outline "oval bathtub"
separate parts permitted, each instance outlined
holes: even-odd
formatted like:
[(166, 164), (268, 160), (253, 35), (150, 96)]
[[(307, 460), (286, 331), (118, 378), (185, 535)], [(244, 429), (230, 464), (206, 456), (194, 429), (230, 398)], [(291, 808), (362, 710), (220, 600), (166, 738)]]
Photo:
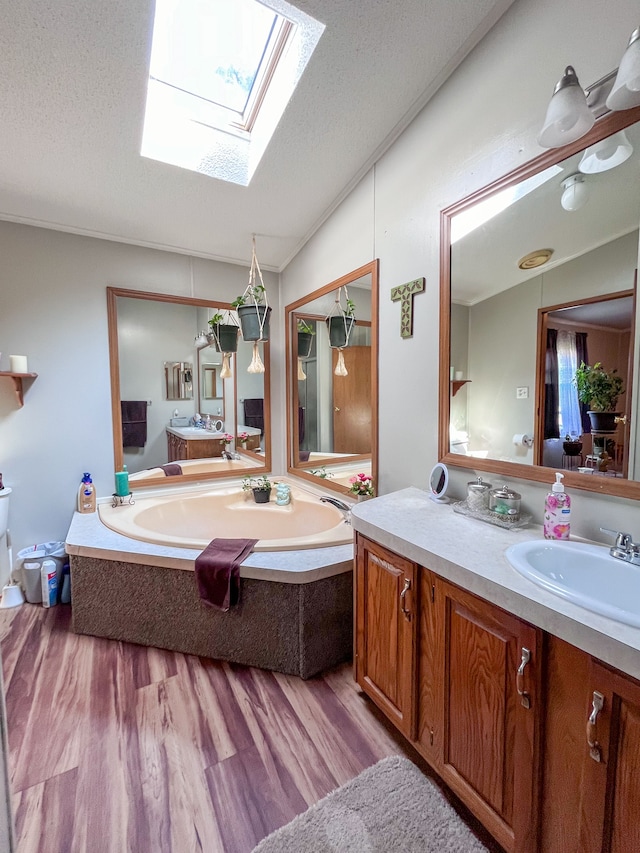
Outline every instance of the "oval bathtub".
[[(222, 457), (211, 457), (189, 460), (178, 460), (183, 475), (196, 475), (227, 472), (229, 476), (238, 476), (238, 472), (250, 467), (260, 467), (265, 463), (261, 460), (244, 455), (239, 459), (228, 460)], [(158, 466), (129, 474), (129, 480), (132, 485), (140, 484), (144, 486), (144, 481), (155, 478), (160, 478), (168, 476), (162, 467)]]
[(108, 504), (99, 504), (99, 515), (102, 522), (113, 531), (134, 539), (162, 545), (203, 550), (213, 538), (247, 538), (258, 539), (254, 550), (261, 551), (305, 549), (352, 543), (353, 531), (341, 512), (330, 504), (321, 503), (317, 494), (291, 484), (291, 504), (279, 507), (275, 502), (275, 490), (268, 504), (256, 504), (251, 494), (244, 493), (240, 486), (216, 488), (170, 495), (136, 498), (135, 504), (113, 507)]

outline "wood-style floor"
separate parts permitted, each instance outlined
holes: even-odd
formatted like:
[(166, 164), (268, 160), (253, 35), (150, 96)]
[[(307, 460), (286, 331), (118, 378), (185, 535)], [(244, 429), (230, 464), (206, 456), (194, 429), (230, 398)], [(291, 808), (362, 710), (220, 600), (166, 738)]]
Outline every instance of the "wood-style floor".
[(9, 732), (9, 764), (19, 853), (192, 853), (249, 853), (259, 840), (380, 759), (391, 754), (405, 754), (424, 768), (423, 763), (354, 684), (349, 664), (308, 680), (171, 652), (74, 634), (70, 628), (70, 607), (58, 606), (49, 610), (28, 604), (14, 610), (0, 611), (0, 632)]

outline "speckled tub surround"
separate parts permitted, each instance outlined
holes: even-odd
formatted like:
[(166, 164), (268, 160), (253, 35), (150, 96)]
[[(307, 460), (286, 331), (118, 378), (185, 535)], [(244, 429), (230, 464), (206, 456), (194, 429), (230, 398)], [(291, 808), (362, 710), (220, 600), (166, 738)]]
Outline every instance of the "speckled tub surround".
[(130, 539), (102, 525), (97, 514), (83, 515), (75, 513), (65, 545), (70, 556), (72, 581), (73, 627), (76, 632), (164, 648), (274, 670), (307, 678), (352, 656), (352, 586), (353, 544), (298, 550), (253, 552), (241, 566), (241, 604), (225, 613), (203, 605), (198, 596), (192, 569), (199, 550), (154, 544)]

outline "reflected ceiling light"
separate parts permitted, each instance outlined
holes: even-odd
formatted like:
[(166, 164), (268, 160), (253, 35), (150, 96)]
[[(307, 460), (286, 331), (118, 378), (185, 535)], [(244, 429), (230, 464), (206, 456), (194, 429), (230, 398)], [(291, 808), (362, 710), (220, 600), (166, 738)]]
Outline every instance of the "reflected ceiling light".
[(610, 110), (626, 110), (640, 105), (640, 26), (632, 32), (626, 51), (622, 58), (613, 87), (605, 103)]
[(574, 68), (569, 65), (555, 87), (542, 128), (537, 138), (538, 143), (544, 148), (558, 148), (575, 141), (589, 131), (597, 118), (609, 111), (627, 110), (640, 105), (640, 26), (631, 35), (627, 49), (621, 60), (619, 69), (612, 71), (585, 90), (581, 88)]
[(529, 253), (520, 259), (517, 264), (520, 269), (527, 270), (536, 268), (548, 262), (554, 251), (553, 249), (540, 249)]
[(589, 196), (588, 188), (585, 182), (585, 178), (581, 173), (576, 173), (563, 180), (561, 184), (563, 191), (561, 198), (561, 204), (564, 209), (571, 212), (576, 211), (583, 207), (588, 200)]
[(578, 139), (589, 131), (595, 122), (595, 117), (588, 106), (585, 93), (580, 85), (575, 71), (572, 66), (567, 66), (563, 75), (556, 85), (550, 102), (542, 129), (538, 137), (538, 142), (542, 147), (551, 148), (561, 147)]
[(593, 174), (603, 172), (616, 167), (626, 161), (633, 152), (633, 148), (624, 131), (619, 132), (596, 143), (585, 150), (578, 167), (580, 172), (587, 174)]

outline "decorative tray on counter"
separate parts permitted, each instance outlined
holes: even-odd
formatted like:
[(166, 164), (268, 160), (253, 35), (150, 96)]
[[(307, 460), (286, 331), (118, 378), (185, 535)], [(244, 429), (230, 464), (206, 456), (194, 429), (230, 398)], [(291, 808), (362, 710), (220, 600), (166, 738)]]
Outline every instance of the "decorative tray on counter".
[(487, 510), (486, 512), (470, 509), (466, 501), (460, 501), (451, 503), (454, 512), (482, 521), (507, 530), (523, 528), (528, 524), (531, 519), (531, 515), (525, 513), (521, 513), (517, 521), (508, 521), (499, 519)]

